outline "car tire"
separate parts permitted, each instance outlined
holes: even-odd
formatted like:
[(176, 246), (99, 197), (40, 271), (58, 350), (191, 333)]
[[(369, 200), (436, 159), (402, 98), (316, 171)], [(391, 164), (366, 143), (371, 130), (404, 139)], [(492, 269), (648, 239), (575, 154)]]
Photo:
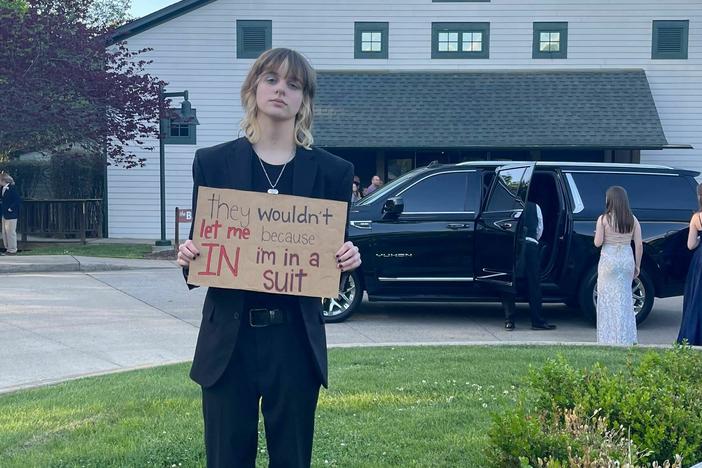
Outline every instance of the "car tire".
[(323, 304), (323, 315), (325, 323), (336, 323), (345, 321), (354, 313), (362, 301), (363, 293), (363, 289), (361, 281), (361, 275), (358, 268), (349, 274), (342, 277), (342, 282), (338, 298), (325, 298), (322, 300)]
[[(634, 300), (636, 308), (639, 303), (639, 309), (636, 315), (636, 320), (637, 324), (641, 324), (649, 315), (653, 306), (655, 292), (653, 283), (646, 271), (642, 268), (639, 276), (632, 286), (632, 294), (635, 294)], [(578, 295), (578, 301), (580, 310), (589, 321), (596, 324), (597, 315), (596, 310), (596, 297), (595, 292), (597, 281), (597, 266), (594, 266), (588, 273), (581, 282), (581, 286)]]

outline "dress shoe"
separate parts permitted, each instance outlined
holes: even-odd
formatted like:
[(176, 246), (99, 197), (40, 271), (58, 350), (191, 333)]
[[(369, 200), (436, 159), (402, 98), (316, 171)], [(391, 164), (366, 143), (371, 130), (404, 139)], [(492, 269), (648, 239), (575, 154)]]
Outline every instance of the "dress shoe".
[(514, 322), (510, 320), (506, 320), (505, 323), (505, 329), (509, 331), (515, 330), (514, 329), (515, 327)]
[(542, 322), (544, 323), (536, 324), (532, 324), (531, 330), (552, 330), (556, 329), (556, 325), (550, 324), (546, 322)]

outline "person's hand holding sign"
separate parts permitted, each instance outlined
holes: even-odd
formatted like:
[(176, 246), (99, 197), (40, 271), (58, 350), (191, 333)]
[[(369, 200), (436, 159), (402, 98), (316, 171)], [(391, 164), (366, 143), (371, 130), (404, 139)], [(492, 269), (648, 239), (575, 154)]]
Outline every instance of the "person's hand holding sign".
[(190, 262), (198, 256), (200, 255), (199, 250), (194, 246), (196, 245), (189, 239), (179, 246), (177, 257), (177, 262), (180, 266), (185, 268), (189, 267)]
[(352, 271), (361, 265), (361, 258), (359, 250), (351, 241), (346, 241), (336, 254), (338, 265), (342, 272)]

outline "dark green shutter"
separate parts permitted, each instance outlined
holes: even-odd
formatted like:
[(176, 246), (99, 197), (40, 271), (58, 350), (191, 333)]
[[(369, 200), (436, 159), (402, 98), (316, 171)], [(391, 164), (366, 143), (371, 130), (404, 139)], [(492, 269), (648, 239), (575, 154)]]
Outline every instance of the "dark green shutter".
[(652, 59), (688, 59), (688, 44), (689, 20), (671, 21), (665, 20), (663, 21), (653, 21), (652, 55)]
[(272, 21), (268, 20), (237, 20), (237, 58), (258, 58), (259, 55), (272, 47)]

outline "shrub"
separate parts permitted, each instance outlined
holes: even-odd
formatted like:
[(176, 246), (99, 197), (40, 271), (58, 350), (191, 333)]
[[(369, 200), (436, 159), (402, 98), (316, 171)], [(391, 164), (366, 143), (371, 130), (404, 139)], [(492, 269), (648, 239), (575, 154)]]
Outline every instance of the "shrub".
[[(649, 351), (636, 363), (631, 355), (624, 371), (612, 372), (600, 365), (584, 370), (575, 369), (561, 356), (548, 362), (543, 369), (530, 372), (527, 386), (520, 395), (519, 402), (515, 408), (501, 415), (496, 415), (490, 431), (489, 457), (498, 466), (520, 466), (520, 457), (535, 467), (545, 460), (552, 464), (543, 466), (571, 466), (572, 460), (583, 460), (594, 455), (582, 441), (582, 435), (596, 428), (597, 440), (610, 440), (610, 445), (604, 444), (597, 454), (600, 459), (616, 460), (624, 466), (633, 452), (628, 451), (625, 458), (618, 442), (625, 441), (636, 448), (633, 466), (650, 464), (657, 460), (676, 460), (677, 455), (687, 462), (702, 461), (702, 383), (699, 379), (699, 370), (702, 366), (702, 355), (688, 346), (677, 346), (663, 353)], [(579, 421), (585, 414), (597, 418), (589, 424), (582, 434), (572, 429), (573, 421)], [(591, 466), (609, 466), (596, 464)]]
[(23, 199), (37, 198), (41, 193), (43, 187), (47, 180), (48, 166), (48, 161), (42, 160), (28, 160), (11, 159), (0, 162), (0, 170), (9, 173), (15, 181), (18, 192)]
[[(570, 441), (565, 459), (554, 456), (548, 456), (544, 458), (537, 458), (536, 466), (540, 468), (581, 468), (612, 467), (619, 466), (627, 468), (633, 468), (642, 466), (642, 460), (646, 453), (639, 451), (622, 426), (617, 429), (610, 429), (606, 419), (596, 413), (586, 418), (582, 417), (579, 409), (559, 411), (558, 418), (559, 423), (553, 428)], [(683, 459), (677, 455), (672, 464), (667, 460), (661, 465), (653, 461), (653, 467), (661, 466), (665, 468), (681, 468)], [(520, 462), (523, 467), (533, 467), (527, 458), (520, 456)]]
[(105, 163), (103, 157), (87, 154), (73, 154), (69, 153), (53, 155), (50, 162), (49, 179), (52, 193), (54, 198), (65, 199), (102, 198), (103, 194)]

